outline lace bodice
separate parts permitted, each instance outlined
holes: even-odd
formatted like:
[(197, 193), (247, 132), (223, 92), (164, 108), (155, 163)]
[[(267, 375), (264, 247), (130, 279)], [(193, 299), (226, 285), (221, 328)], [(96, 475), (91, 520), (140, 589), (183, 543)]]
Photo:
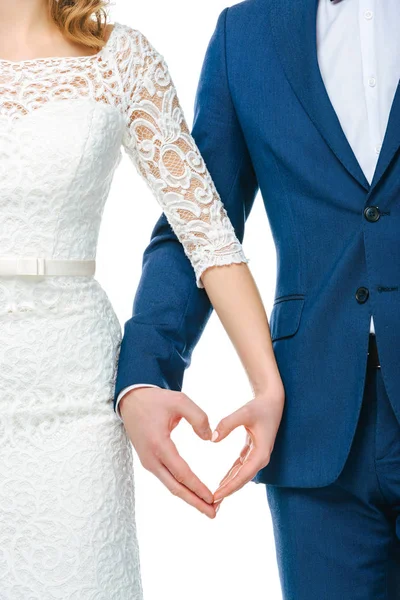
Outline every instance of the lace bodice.
[(0, 59), (0, 255), (16, 255), (87, 259), (95, 258), (101, 217), (115, 170), (121, 158), (122, 146), (141, 175), (147, 182), (161, 206), (193, 265), (199, 287), (201, 274), (210, 266), (247, 261), (211, 178), (187, 126), (165, 61), (143, 34), (122, 23), (115, 23), (106, 45), (96, 55), (77, 57), (54, 57), (14, 62)]

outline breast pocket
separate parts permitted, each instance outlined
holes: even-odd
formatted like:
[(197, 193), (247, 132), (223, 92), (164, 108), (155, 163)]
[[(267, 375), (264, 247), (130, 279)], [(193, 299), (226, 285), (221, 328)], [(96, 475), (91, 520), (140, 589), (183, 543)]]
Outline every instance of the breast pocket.
[(299, 327), (305, 299), (303, 294), (281, 296), (275, 300), (269, 321), (272, 341), (293, 336), (297, 331)]

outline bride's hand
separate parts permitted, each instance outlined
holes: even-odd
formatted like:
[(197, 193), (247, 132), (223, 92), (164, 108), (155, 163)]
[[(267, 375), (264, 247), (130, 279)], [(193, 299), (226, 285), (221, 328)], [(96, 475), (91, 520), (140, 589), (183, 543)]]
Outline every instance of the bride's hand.
[(123, 396), (120, 402), (120, 411), (126, 430), (143, 466), (157, 477), (171, 492), (209, 517), (214, 519), (216, 512), (213, 504), (213, 494), (192, 471), (189, 466), (179, 454), (177, 449), (171, 438), (171, 433), (183, 417), (189, 422), (198, 436), (204, 440), (211, 440), (211, 430), (206, 413), (183, 393), (157, 388), (144, 387), (134, 389)]
[(231, 468), (222, 480), (214, 494), (214, 502), (220, 501), (238, 490), (254, 478), (257, 472), (268, 464), (274, 445), (276, 436), (282, 417), (285, 396), (282, 382), (278, 382), (265, 393), (258, 395), (252, 400), (230, 415), (221, 420), (215, 429), (213, 441), (218, 442), (224, 439), (235, 429), (240, 426), (244, 426), (247, 432), (246, 441), (237, 460), (233, 464)]

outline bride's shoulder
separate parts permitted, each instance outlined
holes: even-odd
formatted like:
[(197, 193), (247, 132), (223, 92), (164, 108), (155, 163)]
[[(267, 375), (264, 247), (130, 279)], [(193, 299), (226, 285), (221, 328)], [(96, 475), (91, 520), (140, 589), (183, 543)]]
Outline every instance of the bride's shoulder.
[(109, 39), (114, 38), (116, 41), (116, 50), (126, 55), (127, 56), (129, 54), (140, 55), (157, 52), (146, 35), (139, 30), (125, 23), (118, 22), (114, 22), (113, 27), (109, 36)]
[(168, 69), (163, 57), (156, 49), (142, 32), (126, 24), (122, 23), (116, 22), (110, 38), (109, 46), (124, 89), (131, 90), (136, 83), (137, 79), (144, 69), (149, 74), (153, 73), (158, 70), (166, 73)]

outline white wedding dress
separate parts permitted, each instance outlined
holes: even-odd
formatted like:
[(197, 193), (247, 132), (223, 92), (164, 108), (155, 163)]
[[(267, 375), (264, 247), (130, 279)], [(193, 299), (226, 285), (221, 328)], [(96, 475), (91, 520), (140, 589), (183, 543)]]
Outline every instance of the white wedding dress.
[[(41, 276), (18, 274), (0, 277), (0, 600), (142, 600), (142, 591), (134, 506), (134, 483), (131, 448), (122, 423), (113, 410), (114, 383), (121, 335), (121, 327), (104, 290), (93, 276)], [(123, 147), (156, 196), (192, 262), (200, 286), (200, 274), (209, 266), (246, 261), (227, 215), (184, 120), (166, 64), (144, 36), (127, 25), (116, 23), (103, 50), (92, 56), (43, 58), (19, 61), (0, 60), (0, 256), (95, 260), (98, 234), (104, 206)]]

